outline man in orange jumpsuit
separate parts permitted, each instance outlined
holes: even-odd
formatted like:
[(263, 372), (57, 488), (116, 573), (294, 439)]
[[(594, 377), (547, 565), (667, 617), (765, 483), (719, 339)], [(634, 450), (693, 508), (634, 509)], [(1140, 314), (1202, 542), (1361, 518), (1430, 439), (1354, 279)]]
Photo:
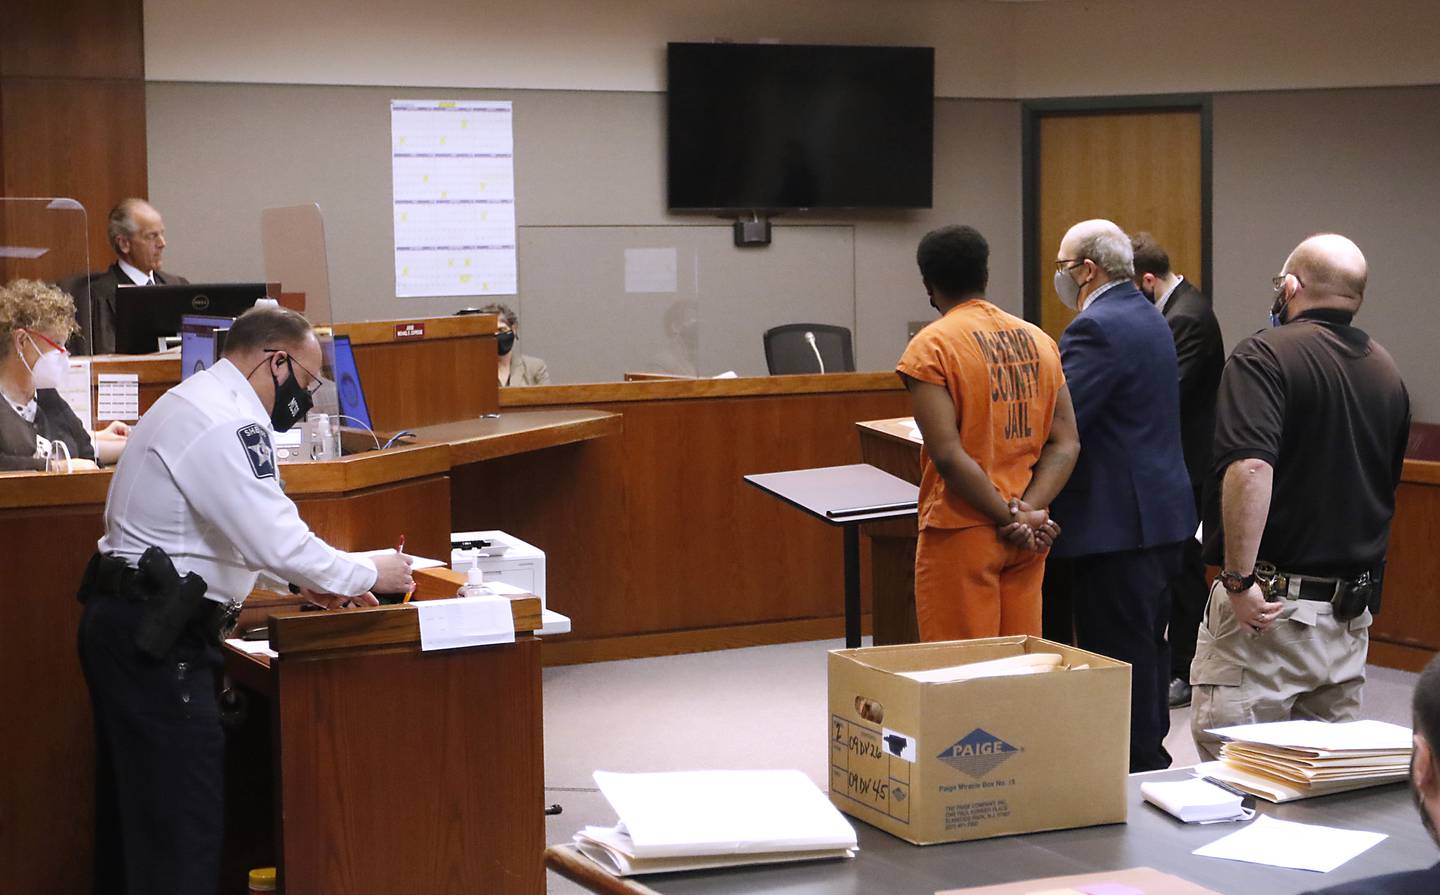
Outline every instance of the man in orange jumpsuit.
[(1045, 509), (1067, 480), (1080, 452), (1076, 424), (1055, 341), (1039, 329), (986, 301), (989, 248), (981, 233), (967, 226), (949, 226), (929, 232), (918, 245), (917, 260), (930, 303), (942, 316), (914, 337), (896, 367), (911, 395), (914, 415), (923, 438), (915, 592), (920, 638), (930, 641), (1041, 633), (1041, 590), (1045, 555), (1059, 531)]

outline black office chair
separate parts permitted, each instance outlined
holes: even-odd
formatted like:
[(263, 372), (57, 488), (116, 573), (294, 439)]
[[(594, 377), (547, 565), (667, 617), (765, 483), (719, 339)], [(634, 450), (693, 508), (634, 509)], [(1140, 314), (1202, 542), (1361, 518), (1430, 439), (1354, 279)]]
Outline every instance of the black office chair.
[(851, 332), (847, 327), (824, 324), (798, 323), (774, 327), (764, 333), (764, 348), (768, 370), (771, 375), (851, 372), (855, 371)]

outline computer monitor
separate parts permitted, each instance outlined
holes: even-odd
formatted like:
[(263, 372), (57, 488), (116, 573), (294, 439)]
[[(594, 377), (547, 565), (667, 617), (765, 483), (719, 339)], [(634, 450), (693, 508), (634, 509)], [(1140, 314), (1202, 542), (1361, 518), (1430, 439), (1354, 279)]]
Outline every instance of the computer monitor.
[(181, 319), (181, 379), (187, 379), (195, 373), (207, 369), (217, 361), (223, 352), (223, 338), (234, 318), (196, 315), (184, 315)]
[(341, 425), (350, 425), (357, 421), (367, 428), (373, 428), (349, 335), (338, 335), (333, 338), (334, 373), (340, 414), (342, 415)]
[(266, 295), (266, 283), (222, 283), (218, 284), (141, 285), (123, 285), (117, 288), (115, 300), (115, 342), (117, 354), (147, 354), (157, 351), (162, 339), (180, 334), (182, 317), (188, 314), (201, 314), (236, 318)]

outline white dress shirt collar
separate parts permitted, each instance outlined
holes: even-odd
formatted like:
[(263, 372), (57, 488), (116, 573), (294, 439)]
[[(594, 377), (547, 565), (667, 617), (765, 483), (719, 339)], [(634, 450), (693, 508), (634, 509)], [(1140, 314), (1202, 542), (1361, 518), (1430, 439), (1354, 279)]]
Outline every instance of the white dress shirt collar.
[(144, 272), (123, 260), (117, 259), (119, 267), (130, 279), (135, 285), (144, 285), (151, 284), (153, 280), (153, 274)]
[(1162, 295), (1156, 299), (1155, 304), (1157, 308), (1163, 312), (1170, 297), (1183, 279), (1183, 276), (1177, 276), (1174, 284)]

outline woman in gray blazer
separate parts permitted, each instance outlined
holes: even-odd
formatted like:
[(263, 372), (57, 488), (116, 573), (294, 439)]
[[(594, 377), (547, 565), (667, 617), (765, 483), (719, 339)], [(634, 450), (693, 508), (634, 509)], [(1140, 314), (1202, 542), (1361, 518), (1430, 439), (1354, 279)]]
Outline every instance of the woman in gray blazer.
[(0, 408), (0, 470), (71, 470), (96, 468), (98, 460), (114, 463), (123, 448), (129, 429), (124, 423), (114, 422), (93, 437), (57, 390), (68, 371), (68, 355), (62, 346), (76, 329), (74, 302), (69, 295), (56, 288), (34, 280), (20, 279), (0, 288), (0, 393), (4, 406)]

